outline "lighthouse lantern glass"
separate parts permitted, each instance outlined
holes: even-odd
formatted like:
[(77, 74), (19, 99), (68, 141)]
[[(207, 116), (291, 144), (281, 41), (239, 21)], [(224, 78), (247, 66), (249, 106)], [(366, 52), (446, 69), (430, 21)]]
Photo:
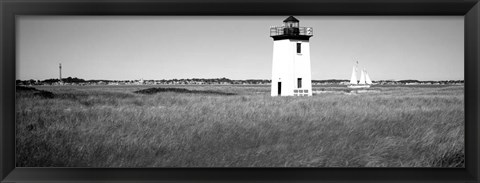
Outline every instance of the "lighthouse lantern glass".
[(299, 22), (295, 22), (289, 21), (288, 22), (284, 22), (284, 26), (288, 28), (293, 28), (291, 27), (295, 28), (298, 28), (299, 26)]

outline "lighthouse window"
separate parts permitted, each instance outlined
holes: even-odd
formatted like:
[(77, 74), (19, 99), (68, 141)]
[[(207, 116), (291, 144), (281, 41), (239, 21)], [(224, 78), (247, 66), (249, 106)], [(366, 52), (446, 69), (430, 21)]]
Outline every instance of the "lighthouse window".
[[(302, 88), (302, 78), (298, 78), (297, 81), (297, 86), (298, 88)], [(299, 91), (302, 92), (302, 90)]]
[(297, 53), (301, 53), (301, 43), (297, 43)]

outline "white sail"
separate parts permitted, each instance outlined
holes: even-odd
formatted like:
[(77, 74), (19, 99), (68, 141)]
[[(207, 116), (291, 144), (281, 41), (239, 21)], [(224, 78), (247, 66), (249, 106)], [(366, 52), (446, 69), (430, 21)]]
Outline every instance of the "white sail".
[(366, 84), (372, 84), (372, 82), (367, 72), (365, 72)]
[(350, 84), (357, 84), (356, 72), (356, 68), (354, 67), (353, 66), (352, 74), (350, 82)]
[(361, 72), (360, 80), (358, 84), (366, 84), (365, 81), (365, 75), (363, 69)]

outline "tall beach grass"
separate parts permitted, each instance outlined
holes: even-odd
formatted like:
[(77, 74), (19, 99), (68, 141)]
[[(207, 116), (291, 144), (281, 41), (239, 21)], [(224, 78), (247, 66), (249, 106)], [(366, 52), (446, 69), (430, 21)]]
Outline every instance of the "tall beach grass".
[[(307, 97), (269, 97), (269, 86), (260, 87), (256, 86), (179, 86), (187, 89), (215, 91), (233, 93), (237, 95), (214, 95), (206, 93), (187, 93), (165, 92), (153, 94), (138, 94), (133, 91), (149, 88), (145, 86), (117, 87), (89, 87), (53, 86), (35, 88), (53, 93), (53, 98), (33, 95), (31, 91), (17, 91), (16, 106), (16, 162), (19, 167), (219, 167), (464, 167), (464, 109), (463, 86), (435, 87), (378, 87), (381, 92), (357, 94), (328, 93)], [(328, 87), (323, 90), (340, 90), (342, 87)]]

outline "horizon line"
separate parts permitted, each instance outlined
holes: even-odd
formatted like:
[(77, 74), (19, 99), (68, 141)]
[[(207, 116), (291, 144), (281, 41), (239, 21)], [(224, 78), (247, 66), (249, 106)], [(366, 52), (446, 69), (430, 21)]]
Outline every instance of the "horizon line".
[[(210, 78), (184, 78), (164, 79), (142, 79), (144, 78), (136, 79), (86, 79), (75, 77), (70, 77), (70, 78), (74, 79), (72, 78), (82, 79), (86, 81), (91, 80), (99, 80), (118, 81), (129, 81), (142, 80), (146, 81), (151, 80), (179, 80), (198, 79), (203, 79), (207, 80), (212, 79), (219, 79), (238, 80), (273, 80), (271, 79), (252, 79), (254, 78), (246, 79), (231, 79), (226, 77)], [(462, 81), (465, 79), (448, 79), (434, 80), (430, 80), (410, 79), (380, 79), (378, 80), (371, 80), (374, 81), (402, 81), (407, 80), (426, 81), (460, 81), (458, 80)], [(55, 79), (60, 79), (58, 78), (50, 78), (46, 79), (15, 79), (18, 80), (24, 81), (29, 80), (39, 80), (41, 81)], [(351, 80), (349, 79), (312, 79), (312, 81), (317, 80), (323, 81), (324, 80)], [(61, 79), (65, 79), (69, 78), (69, 77), (65, 77)]]

